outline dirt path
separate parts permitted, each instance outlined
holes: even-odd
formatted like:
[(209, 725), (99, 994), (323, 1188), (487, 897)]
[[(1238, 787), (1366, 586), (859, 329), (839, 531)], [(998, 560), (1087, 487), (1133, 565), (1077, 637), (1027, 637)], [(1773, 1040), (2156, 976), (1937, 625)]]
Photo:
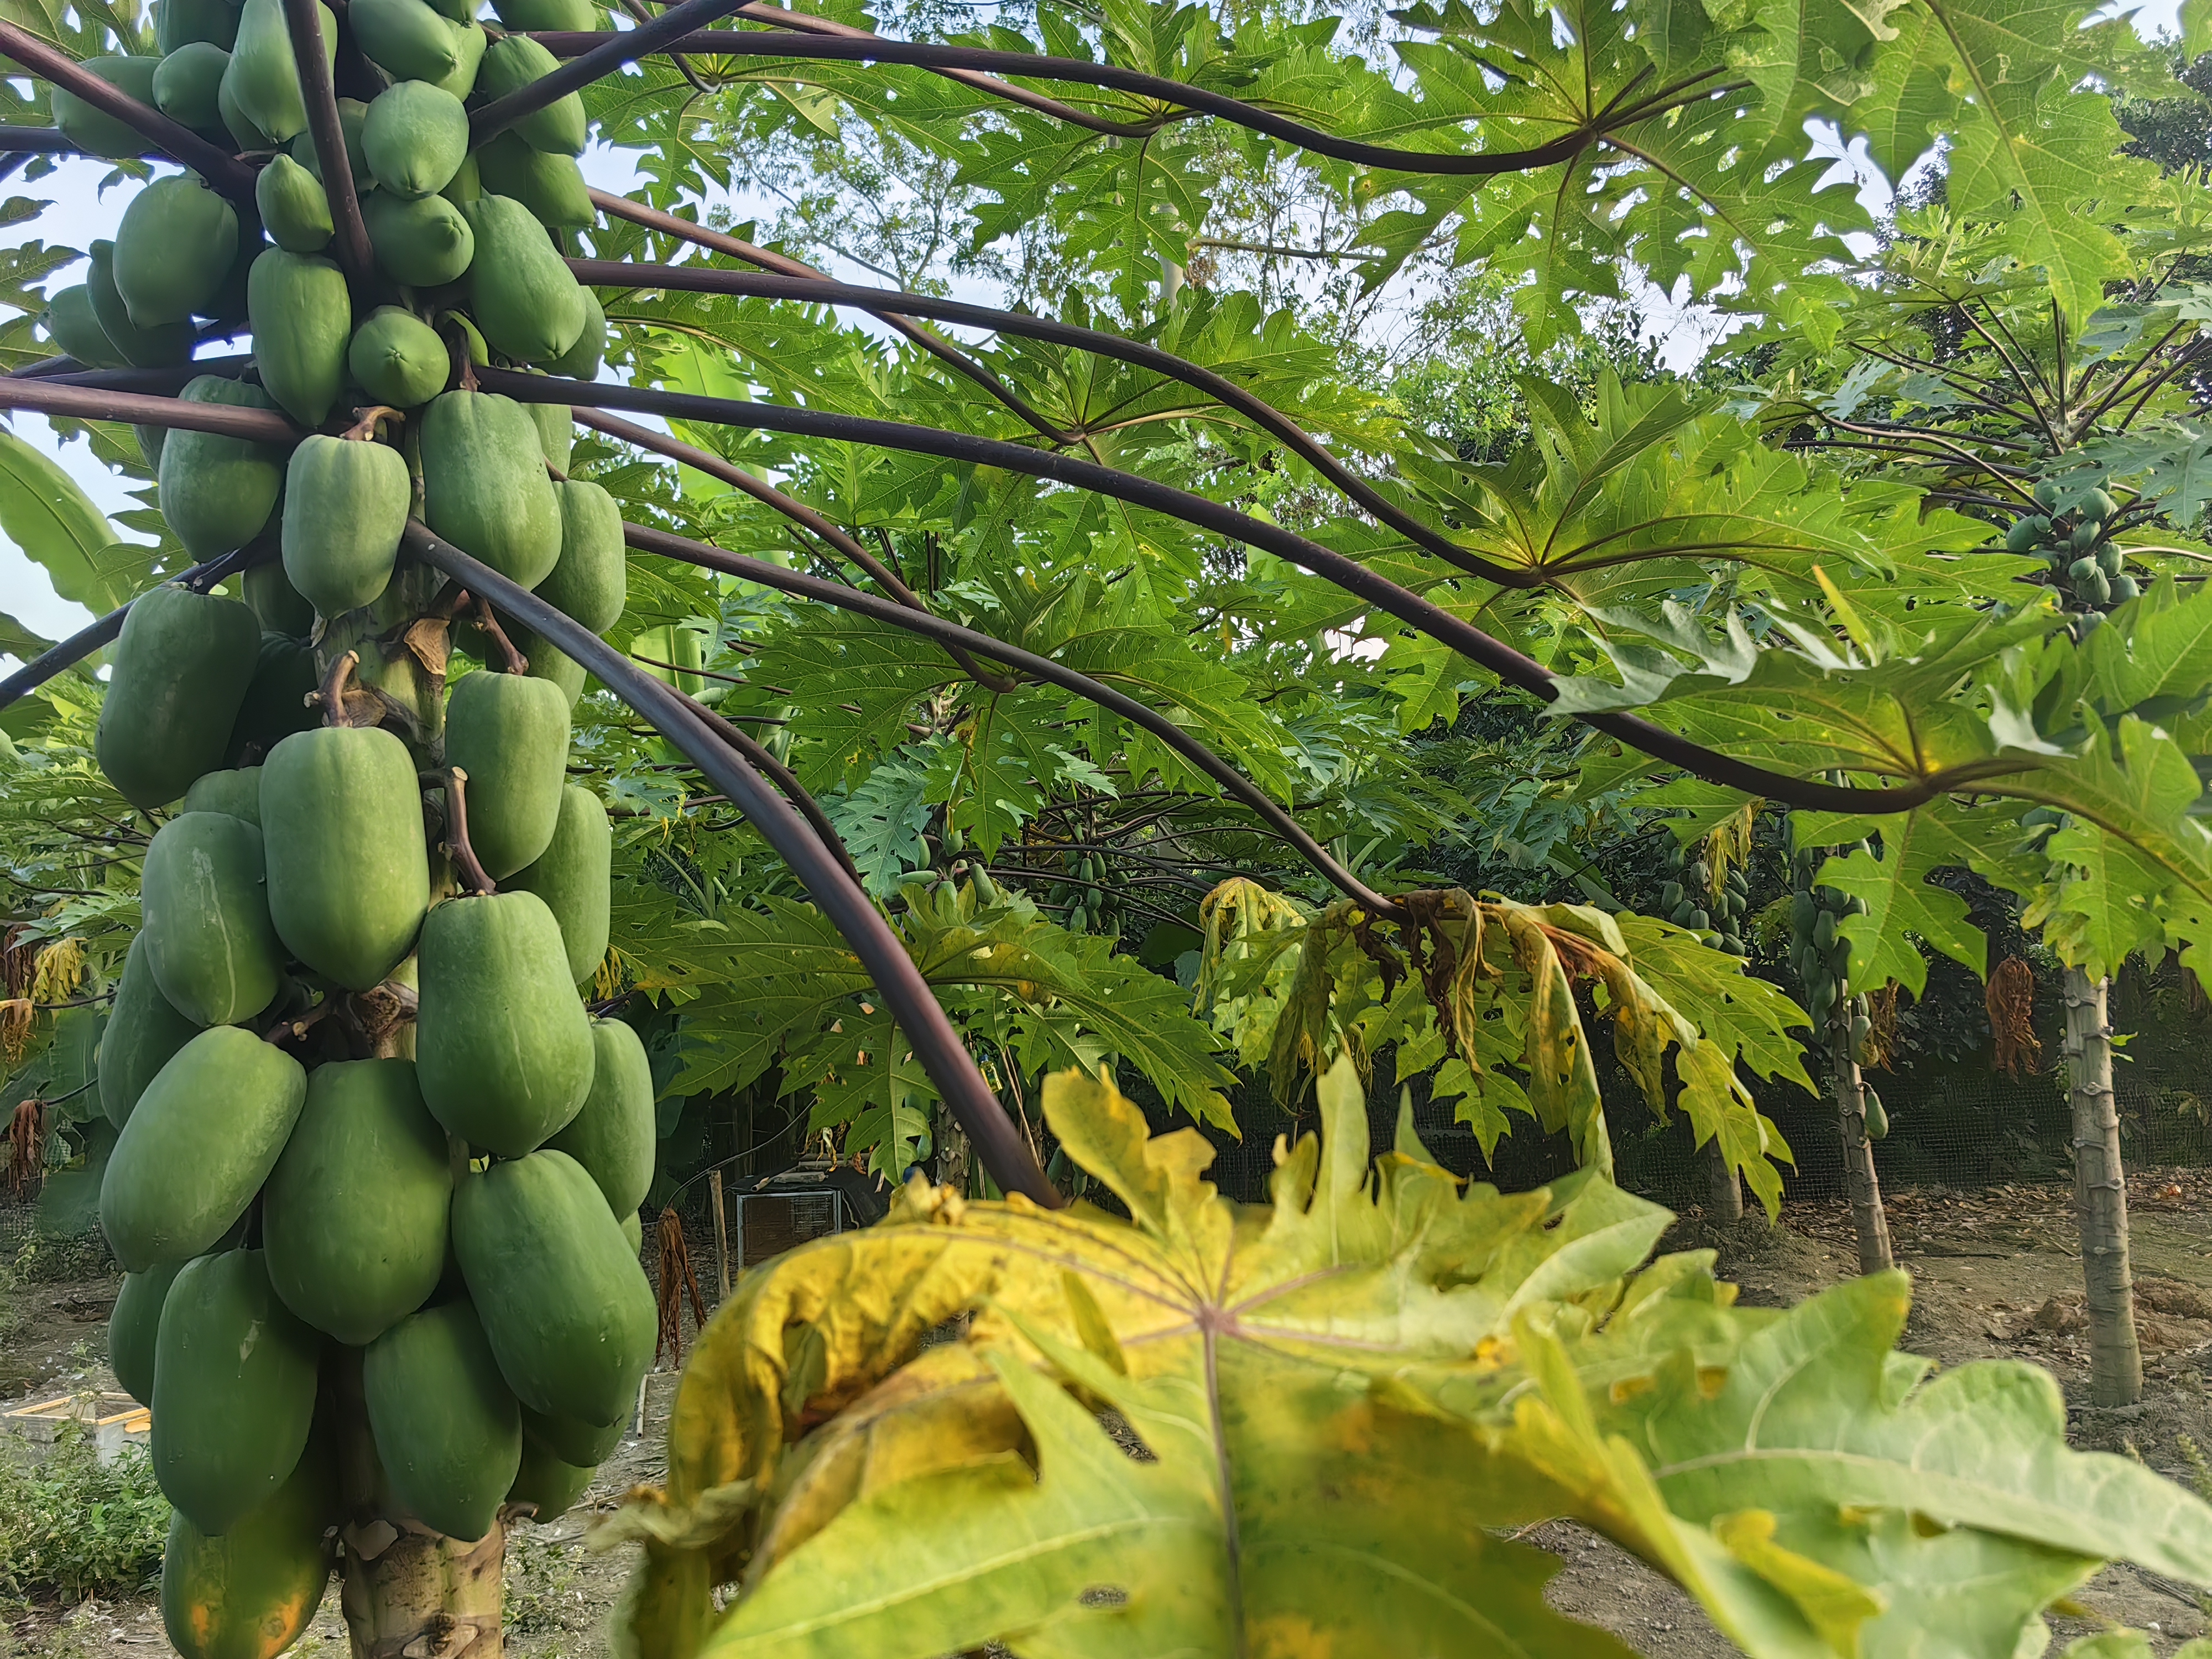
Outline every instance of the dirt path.
[[(2087, 1350), (2080, 1330), (2081, 1279), (2068, 1192), (2060, 1187), (2016, 1187), (1964, 1194), (1921, 1189), (1892, 1195), (1889, 1217), (1901, 1261), (1913, 1273), (1916, 1296), (1905, 1346), (1945, 1366), (2006, 1355), (2048, 1365), (2067, 1393), (2070, 1437), (2077, 1446), (2132, 1455), (2180, 1481), (2212, 1484), (2197, 1449), (2212, 1447), (2212, 1171), (2149, 1171), (2130, 1182), (2147, 1378), (2142, 1405), (2106, 1412), (2086, 1405)], [(627, 1439), (576, 1509), (547, 1528), (520, 1528), (508, 1551), (509, 1651), (521, 1659), (600, 1659), (607, 1651), (602, 1627), (628, 1571), (627, 1553), (591, 1551), (585, 1534), (632, 1485), (660, 1478), (660, 1435), (676, 1378), (659, 1374), (651, 1380), (646, 1435)], [(1606, 1628), (1648, 1659), (1729, 1659), (1735, 1652), (1682, 1593), (1603, 1539), (1570, 1523), (1552, 1523), (1528, 1535), (1563, 1562), (1548, 1595), (1560, 1610)], [(1843, 1204), (1799, 1203), (1777, 1233), (1756, 1221), (1717, 1237), (1686, 1216), (1668, 1247), (1715, 1243), (1747, 1304), (1784, 1307), (1850, 1275), (1856, 1259)], [(0, 1344), (0, 1396), (100, 1384), (110, 1280), (21, 1285), (12, 1294), (19, 1324)], [(2204, 1606), (2188, 1587), (2112, 1566), (2074, 1598), (2087, 1617), (2053, 1620), (2058, 1644), (2115, 1621), (2149, 1631), (2159, 1655), (2209, 1629)], [(45, 1659), (113, 1659), (167, 1652), (156, 1608), (139, 1601), (42, 1615), (0, 1634), (0, 1659), (15, 1652)], [(334, 1592), (295, 1652), (310, 1659), (342, 1659), (347, 1645)]]

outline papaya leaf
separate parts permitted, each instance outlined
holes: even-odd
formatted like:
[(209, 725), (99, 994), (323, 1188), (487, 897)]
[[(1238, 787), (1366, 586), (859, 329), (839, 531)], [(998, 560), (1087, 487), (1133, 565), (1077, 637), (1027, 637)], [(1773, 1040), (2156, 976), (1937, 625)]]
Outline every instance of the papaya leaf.
[(44, 568), (59, 597), (104, 615), (149, 583), (151, 562), (142, 557), (134, 569), (129, 562), (111, 561), (106, 556), (119, 541), (113, 527), (70, 476), (50, 457), (13, 432), (0, 432), (0, 530), (29, 560)]
[[(1431, 1162), (1402, 1112), (1392, 1150), (1370, 1162), (1364, 1094), (1347, 1059), (1320, 1086), (1322, 1133), (1279, 1146), (1272, 1205), (1235, 1206), (1203, 1179), (1212, 1149), (1191, 1130), (1158, 1136), (1104, 1078), (1054, 1077), (1044, 1109), (1061, 1143), (1127, 1206), (1127, 1221), (1085, 1204), (973, 1203), (915, 1180), (878, 1227), (815, 1242), (749, 1275), (699, 1341), (672, 1413), (667, 1487), (635, 1492), (609, 1532), (643, 1545), (619, 1636), (641, 1657), (921, 1659), (998, 1642), (1016, 1654), (1376, 1652), (1508, 1650), (1598, 1656), (1623, 1650), (1544, 1607), (1549, 1560), (1499, 1533), (1569, 1516), (1606, 1533), (1681, 1583), (1753, 1659), (1808, 1659), (1900, 1650), (1999, 1659), (2036, 1647), (2041, 1610), (2116, 1554), (2196, 1583), (2212, 1579), (2212, 1509), (2135, 1462), (2069, 1450), (2057, 1387), (2033, 1367), (1985, 1361), (1923, 1382), (1927, 1364), (1892, 1351), (1907, 1307), (1902, 1275), (1879, 1275), (1831, 1290), (1785, 1314), (1737, 1308), (1704, 1253), (1644, 1261), (1668, 1218), (1591, 1175), (1519, 1196), (1461, 1184)], [(960, 1339), (923, 1348), (924, 1334), (956, 1313), (973, 1314)], [(1946, 1593), (1972, 1568), (1975, 1595)]]

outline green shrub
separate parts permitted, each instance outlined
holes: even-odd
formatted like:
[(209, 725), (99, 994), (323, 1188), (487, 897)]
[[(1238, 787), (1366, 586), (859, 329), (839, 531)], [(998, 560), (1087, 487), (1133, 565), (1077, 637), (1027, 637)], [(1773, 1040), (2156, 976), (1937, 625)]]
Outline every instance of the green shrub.
[(0, 1600), (75, 1602), (96, 1595), (111, 1597), (143, 1592), (156, 1584), (171, 1508), (158, 1489), (145, 1450), (129, 1445), (112, 1462), (101, 1462), (89, 1437), (71, 1431), (43, 1462), (25, 1468), (0, 1449)]

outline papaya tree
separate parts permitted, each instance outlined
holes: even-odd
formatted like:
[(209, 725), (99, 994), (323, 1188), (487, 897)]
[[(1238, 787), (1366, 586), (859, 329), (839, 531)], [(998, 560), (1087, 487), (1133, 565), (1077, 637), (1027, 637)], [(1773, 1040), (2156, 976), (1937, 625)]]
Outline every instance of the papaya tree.
[[(1860, 209), (1806, 146), (1808, 121), (1948, 151), (1961, 200), (2075, 319), (2093, 311), (2118, 246), (2107, 71), (2118, 27), (1936, 0), (1888, 10), (1416, 7), (1364, 51), (1320, 22), (1136, 4), (943, 41), (736, 0), (615, 19), (578, 0), (462, 3), (161, 0), (150, 21), (101, 10), (0, 19), (0, 52), (33, 80), (10, 150), (171, 162), (11, 344), (0, 404), (65, 419), (151, 485), (165, 580), (24, 665), (0, 698), (68, 675), (97, 711), (90, 754), (147, 839), (101, 1067), (103, 1227), (129, 1278), (111, 1346), (155, 1418), (155, 1466), (177, 1510), (162, 1589), (172, 1643), (193, 1656), (294, 1640), (337, 1565), (356, 1653), (499, 1652), (505, 1529), (568, 1507), (635, 1407), (654, 1319), (636, 1254), (655, 1085), (633, 1029), (592, 1015), (580, 986), (683, 999), (694, 1088), (780, 1073), (850, 1153), (899, 1174), (941, 1110), (1003, 1199), (909, 1185), (890, 1224), (758, 1274), (708, 1334), (671, 1425), (671, 1485), (623, 1522), (647, 1547), (623, 1628), (636, 1652), (1240, 1651), (1495, 1644), (1585, 1650), (1496, 1528), (1575, 1514), (1673, 1574), (1752, 1652), (1847, 1653), (1933, 1626), (1977, 1654), (2032, 1645), (2043, 1608), (2113, 1555), (2212, 1583), (2212, 1510), (2142, 1469), (2070, 1455), (2048, 1377), (1894, 1357), (1905, 1287), (1880, 1274), (1784, 1318), (1738, 1312), (1698, 1257), (1646, 1258), (1665, 1218), (1616, 1188), (1585, 1008), (1654, 1102), (1675, 1103), (1771, 1208), (1782, 1149), (1741, 1074), (1802, 1076), (1793, 1006), (1698, 927), (1424, 884), (1377, 853), (1437, 811), (1377, 750), (1477, 696), (1516, 695), (1592, 733), (1583, 778), (1719, 820), (1757, 798), (1808, 815), (1805, 845), (1937, 846), (2080, 908), (2082, 848), (2129, 849), (2141, 910), (2187, 951), (2212, 884), (2172, 699), (2201, 693), (2193, 599), (2161, 583), (2089, 635), (2021, 583), (1967, 504), (1787, 452), (1722, 401), (1672, 384), (1523, 385), (1531, 440), (1500, 459), (1447, 456), (1403, 428), (1297, 319), (1199, 287), (1216, 146), (1346, 210), (1370, 289), (1431, 264), (1483, 266), (1540, 346), (1620, 292), (1624, 266), (1832, 342)], [(959, 167), (978, 241), (1035, 235), (1079, 279), (1053, 313), (842, 282), (702, 215), (729, 168), (709, 120), (855, 123)], [(1406, 1127), (1370, 1173), (1358, 1061), (1389, 1041), (1493, 1141), (1516, 1111), (1568, 1133), (1582, 1170), (1540, 1194), (1460, 1191)], [(1119, 1061), (1190, 1117), (1226, 1124), (1227, 1055), (1322, 1103), (1327, 1134), (1281, 1146), (1271, 1212), (1213, 1195), (1194, 1130), (1153, 1137), (1101, 1065)], [(679, 908), (631, 883), (617, 934), (610, 813), (667, 781), (734, 819)], [(1195, 912), (1194, 1012), (1112, 943), (1155, 843), (1221, 879)], [(1045, 1072), (1042, 1124), (1133, 1219), (1076, 1203), (1047, 1177), (1017, 1084)], [(577, 162), (594, 137), (640, 158), (629, 195), (590, 189)], [(1249, 878), (1258, 840), (1311, 872), (1288, 892)], [(1097, 1422), (1110, 1407), (1152, 1455), (1130, 1459)], [(1091, 840), (1107, 802), (1156, 807)]]

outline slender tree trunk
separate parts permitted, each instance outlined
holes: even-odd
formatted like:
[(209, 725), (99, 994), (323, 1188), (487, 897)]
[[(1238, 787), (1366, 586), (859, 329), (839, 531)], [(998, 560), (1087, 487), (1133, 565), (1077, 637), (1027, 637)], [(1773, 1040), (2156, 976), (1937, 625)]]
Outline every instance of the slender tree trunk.
[(2094, 981), (2079, 969), (2069, 969), (2064, 983), (2067, 1022), (2065, 1048), (2072, 1120), (2075, 1205), (2081, 1237), (2091, 1355), (2091, 1395), (2098, 1406), (2136, 1404), (2142, 1395), (2142, 1363), (2135, 1319), (2125, 1182), (2112, 1078), (2111, 1030), (2107, 1021), (2108, 981)]
[(1729, 1226), (1741, 1220), (1745, 1212), (1741, 1178), (1723, 1152), (1717, 1134), (1700, 1148), (1699, 1157), (1706, 1177), (1708, 1190), (1707, 1217), (1715, 1225)]
[(332, 1407), (343, 1511), (342, 1611), (349, 1631), (351, 1659), (503, 1659), (504, 1510), (483, 1539), (471, 1542), (433, 1534), (406, 1511), (389, 1490), (369, 1432), (357, 1353), (333, 1354), (327, 1404)]
[(1839, 1121), (1847, 1190), (1851, 1202), (1861, 1274), (1884, 1272), (1895, 1265), (1866, 1120), (1864, 1085), (1850, 1036), (1851, 1024), (1863, 1000), (1839, 995), (1831, 1017), (1829, 1035), (1834, 1098)]

